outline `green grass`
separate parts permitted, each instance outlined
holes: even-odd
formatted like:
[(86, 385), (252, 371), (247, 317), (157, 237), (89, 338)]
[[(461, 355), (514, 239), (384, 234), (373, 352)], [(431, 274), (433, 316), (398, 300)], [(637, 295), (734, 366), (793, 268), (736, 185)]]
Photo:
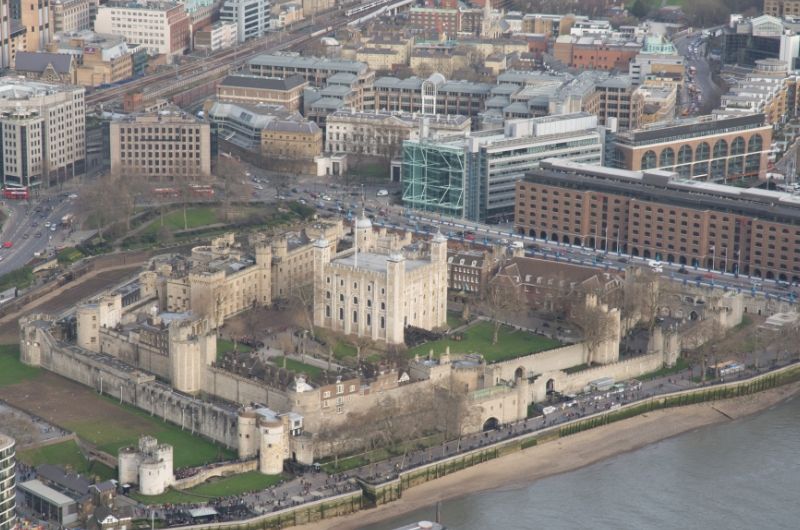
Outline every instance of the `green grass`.
[[(163, 221), (163, 225), (169, 229), (174, 231), (179, 230), (197, 228), (219, 222), (217, 215), (214, 209), (210, 207), (192, 207), (186, 209), (186, 227), (184, 221), (183, 209), (172, 211), (164, 215)], [(142, 234), (154, 234), (158, 232), (162, 225), (161, 217), (157, 216), (142, 232)]]
[(570, 374), (576, 373), (590, 368), (589, 364), (584, 363), (579, 365), (578, 365), (567, 368), (563, 370), (565, 373)]
[(286, 358), (283, 356), (279, 356), (270, 358), (270, 361), (278, 367), (283, 367), (285, 358), (285, 365), (286, 369), (296, 373), (304, 373), (311, 378), (314, 378), (322, 374), (323, 369), (319, 368), (319, 367), (304, 363), (290, 358)]
[(181, 491), (177, 490), (170, 490), (161, 495), (153, 496), (146, 496), (139, 494), (133, 494), (134, 498), (146, 504), (159, 504), (170, 503), (174, 504), (199, 502), (211, 498), (234, 496), (249, 492), (263, 490), (280, 482), (284, 477), (280, 475), (265, 475), (256, 470), (237, 475), (223, 478), (216, 478), (190, 489)]
[(43, 464), (52, 464), (67, 467), (73, 472), (89, 476), (98, 475), (102, 481), (117, 477), (115, 471), (111, 468), (101, 463), (87, 460), (81, 452), (73, 439), (68, 441), (19, 452), (18, 457), (21, 461), (31, 466), (37, 466)]
[(34, 274), (31, 266), (25, 266), (23, 267), (8, 273), (0, 277), (0, 290), (5, 290), (11, 287), (16, 287), (19, 289), (24, 289), (30, 286), (34, 280)]
[(103, 397), (129, 413), (138, 417), (132, 426), (120, 421), (111, 426), (105, 421), (101, 422), (92, 420), (69, 422), (63, 425), (102, 450), (115, 456), (120, 448), (135, 445), (142, 434), (148, 434), (157, 438), (159, 442), (170, 444), (174, 449), (174, 468), (191, 467), (208, 463), (236, 458), (234, 452), (212, 442), (194, 435), (160, 419), (132, 406), (105, 397)]
[(451, 353), (479, 353), (483, 355), (487, 362), (496, 362), (510, 359), (554, 348), (560, 345), (558, 341), (542, 336), (523, 331), (518, 331), (503, 325), (499, 331), (497, 344), (492, 344), (494, 326), (491, 322), (481, 321), (469, 327), (462, 334), (462, 340), (458, 341), (448, 338), (426, 343), (415, 347), (408, 350), (408, 356), (418, 354), (425, 357), (432, 348), (435, 356), (442, 354), (449, 345)]
[(236, 351), (245, 353), (252, 351), (251, 347), (241, 343), (235, 343), (231, 340), (219, 338), (217, 338), (217, 359), (220, 359), (224, 355), (233, 351), (235, 346)]
[(644, 374), (637, 379), (644, 381), (651, 380), (657, 378), (662, 377), (680, 372), (688, 368), (689, 366), (688, 362), (685, 358), (679, 357), (676, 362), (675, 366), (671, 367), (665, 367), (655, 371)]
[(357, 349), (356, 347), (345, 342), (340, 341), (336, 341), (333, 346), (334, 357), (339, 360), (341, 360), (347, 357), (355, 357), (357, 354)]
[(79, 250), (75, 248), (71, 247), (62, 250), (57, 253), (57, 260), (60, 265), (69, 265), (79, 260), (84, 257), (84, 254)]
[(14, 384), (35, 378), (39, 375), (41, 370), (38, 368), (27, 366), (20, 361), (19, 344), (11, 345), (0, 345), (0, 387)]

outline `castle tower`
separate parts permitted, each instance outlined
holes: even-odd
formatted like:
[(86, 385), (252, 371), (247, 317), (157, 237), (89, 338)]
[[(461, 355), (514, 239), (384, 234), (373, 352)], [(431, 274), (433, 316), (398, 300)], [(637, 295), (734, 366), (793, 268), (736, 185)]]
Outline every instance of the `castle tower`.
[(261, 270), (258, 277), (258, 292), (257, 296), (260, 305), (265, 306), (270, 304), (272, 300), (272, 289), (271, 272), (273, 251), (271, 246), (266, 244), (259, 244), (255, 245), (256, 263)]
[(259, 469), (263, 474), (274, 475), (280, 474), (283, 470), (283, 463), (288, 453), (288, 434), (284, 427), (284, 422), (280, 420), (271, 421), (262, 418), (259, 422), (260, 437), (259, 458)]
[(191, 322), (182, 321), (171, 323), (168, 330), (170, 370), (170, 383), (176, 390), (191, 394), (195, 394), (202, 391), (206, 367), (207, 355), (205, 346), (206, 334), (202, 333), (196, 334)]
[(357, 252), (369, 252), (373, 250), (375, 245), (372, 223), (369, 218), (365, 217), (363, 210), (361, 216), (356, 221), (354, 227), (354, 235)]
[(314, 254), (313, 262), (314, 272), (314, 278), (313, 283), (315, 290), (313, 298), (314, 302), (314, 310), (313, 317), (314, 325), (321, 326), (325, 326), (325, 307), (326, 303), (322, 296), (318, 296), (316, 292), (317, 289), (323, 290), (325, 283), (325, 268), (330, 263), (332, 250), (331, 245), (326, 238), (320, 238), (314, 244), (313, 252)]
[(387, 261), (386, 318), (386, 341), (390, 344), (402, 344), (404, 341), (404, 329), (406, 325), (403, 308), (403, 303), (405, 295), (405, 257), (398, 253), (388, 256)]
[(257, 415), (253, 410), (244, 410), (239, 413), (237, 423), (238, 445), (238, 451), (239, 459), (243, 460), (257, 456), (259, 445), (258, 440)]

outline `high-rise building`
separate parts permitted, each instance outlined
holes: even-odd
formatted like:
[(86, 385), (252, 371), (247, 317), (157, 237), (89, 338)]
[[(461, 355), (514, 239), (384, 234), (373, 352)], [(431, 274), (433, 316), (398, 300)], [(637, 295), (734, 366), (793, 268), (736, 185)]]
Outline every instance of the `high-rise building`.
[(145, 45), (150, 55), (165, 55), (170, 62), (174, 56), (181, 55), (190, 48), (191, 22), (183, 4), (163, 1), (154, 1), (145, 3), (125, 2), (115, 0), (103, 5), (98, 8), (94, 29), (98, 33), (121, 35), (129, 42)]
[(546, 158), (556, 157), (594, 164), (602, 164), (604, 148), (604, 130), (598, 126), (597, 117), (585, 112), (570, 114), (508, 121), (503, 129), (474, 132), (465, 137), (432, 140), (424, 132), (419, 140), (403, 142), (402, 162), (403, 203), (407, 207), (475, 221), (499, 222), (512, 218), (514, 209), (514, 191), (516, 182)]
[(138, 176), (161, 181), (180, 180), (195, 180), (209, 177), (211, 169), (210, 124), (176, 109), (138, 115), (131, 115), (125, 118), (111, 123), (110, 131), (111, 172), (115, 175)]
[(20, 10), (20, 20), (26, 29), (26, 51), (33, 51), (44, 50), (51, 39), (51, 23), (50, 0), (19, 0)]
[(269, 0), (225, 0), (220, 10), (219, 16), (221, 21), (235, 23), (237, 27), (237, 36), (239, 42), (244, 42), (249, 39), (263, 36), (270, 29), (270, 22), (271, 6)]
[(15, 489), (15, 467), (16, 463), (15, 452), (15, 440), (5, 435), (0, 434), (0, 530), (10, 530), (15, 527), (16, 516), (15, 513), (15, 498), (16, 494)]
[(4, 186), (49, 186), (61, 183), (65, 180), (85, 172), (85, 89), (81, 87), (57, 85), (11, 77), (0, 78), (0, 164)]

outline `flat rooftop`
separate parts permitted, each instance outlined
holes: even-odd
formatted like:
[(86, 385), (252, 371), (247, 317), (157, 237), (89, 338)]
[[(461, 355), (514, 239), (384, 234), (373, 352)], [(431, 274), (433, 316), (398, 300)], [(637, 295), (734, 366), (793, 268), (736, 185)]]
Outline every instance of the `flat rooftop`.
[[(371, 253), (363, 253), (359, 252), (356, 260), (355, 254), (351, 254), (332, 260), (331, 264), (347, 267), (356, 267), (357, 260), (357, 268), (363, 270), (382, 273), (386, 273), (388, 269), (387, 265), (390, 255)], [(404, 259), (406, 271), (411, 271), (429, 264), (428, 261), (408, 259)]]

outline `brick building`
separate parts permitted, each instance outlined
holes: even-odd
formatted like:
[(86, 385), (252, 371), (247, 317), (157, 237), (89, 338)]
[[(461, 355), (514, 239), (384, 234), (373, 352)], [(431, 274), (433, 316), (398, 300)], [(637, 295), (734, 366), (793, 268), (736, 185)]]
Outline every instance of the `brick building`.
[(231, 75), (225, 77), (217, 87), (217, 99), (221, 102), (257, 105), (261, 104), (280, 105), (290, 111), (301, 111), (303, 91), (309, 84), (303, 77), (296, 75), (285, 78), (267, 78), (251, 76)]
[(628, 71), (631, 62), (641, 50), (642, 46), (640, 42), (607, 38), (599, 39), (594, 36), (585, 36), (563, 35), (557, 38), (553, 48), (554, 57), (570, 67), (584, 69), (611, 71)]
[(683, 177), (701, 180), (728, 181), (745, 177), (764, 177), (767, 167), (772, 137), (772, 127), (765, 124), (764, 114), (754, 114), (734, 117), (708, 116), (678, 120), (620, 133), (613, 137), (610, 158), (606, 164), (616, 168), (632, 170), (662, 169), (675, 170)]
[(539, 169), (530, 172), (517, 186), (515, 224), (517, 232), (545, 239), (570, 243), (687, 265), (784, 281), (800, 281), (800, 206), (795, 196), (787, 193), (698, 182), (680, 178), (676, 173), (662, 170), (632, 171), (620, 170), (551, 159), (541, 163)]

